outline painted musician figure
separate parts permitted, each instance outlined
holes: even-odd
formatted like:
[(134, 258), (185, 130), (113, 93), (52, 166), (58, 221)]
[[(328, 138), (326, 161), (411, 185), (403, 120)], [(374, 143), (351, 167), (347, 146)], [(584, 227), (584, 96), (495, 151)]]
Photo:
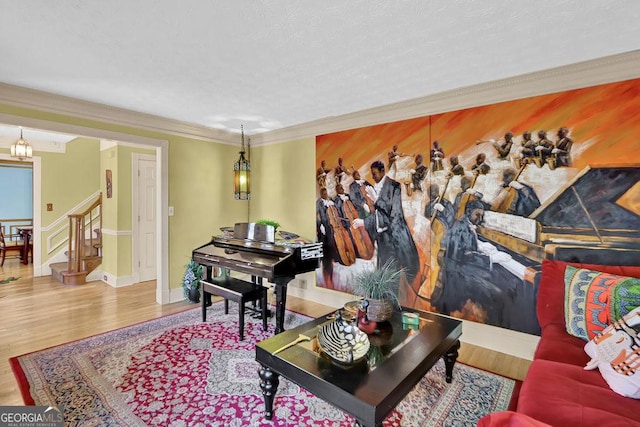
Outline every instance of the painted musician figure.
[(339, 183), (336, 187), (336, 196), (333, 201), (340, 215), (341, 220), (345, 228), (349, 229), (351, 224), (347, 221), (343, 211), (343, 207), (346, 201), (350, 201), (349, 195), (345, 194), (343, 185)]
[(434, 172), (444, 169), (443, 162), (445, 155), (444, 151), (439, 145), (439, 141), (433, 141), (433, 147), (430, 151), (430, 155), (431, 169)]
[(412, 190), (417, 191), (422, 191), (422, 181), (425, 179), (428, 172), (428, 167), (423, 164), (423, 158), (422, 154), (417, 154), (415, 157), (415, 162), (416, 166), (410, 170), (411, 176), (411, 180)]
[(463, 166), (459, 164), (459, 162), (458, 157), (454, 155), (455, 156), (450, 156), (449, 160), (450, 166), (450, 171), (449, 171), (451, 175), (464, 175), (464, 170)]
[(570, 153), (573, 143), (572, 139), (568, 136), (569, 130), (565, 127), (561, 127), (557, 132), (557, 140), (555, 148), (552, 149), (553, 163), (554, 167), (572, 167), (572, 161)]
[(512, 201), (503, 213), (527, 217), (537, 209), (541, 204), (539, 199), (534, 189), (530, 186), (520, 182), (515, 179), (517, 172), (512, 168), (506, 168), (503, 172), (503, 189), (507, 190), (502, 192), (498, 197), (506, 197), (507, 193), (508, 189), (513, 189), (516, 193)]
[(522, 137), (520, 155), (520, 165), (529, 162), (535, 156), (535, 152), (534, 148), (536, 144), (532, 139), (531, 132), (527, 130), (527, 131), (523, 132)]
[(343, 178), (349, 174), (348, 168), (346, 168), (343, 164), (343, 159), (341, 156), (338, 160), (337, 166), (334, 169), (335, 178), (336, 184), (340, 184)]
[(330, 170), (326, 165), (326, 160), (322, 160), (321, 163), (320, 167), (317, 169), (316, 174), (317, 183), (320, 188), (326, 187), (326, 179), (327, 175), (330, 171)]
[(509, 131), (505, 133), (504, 138), (504, 143), (499, 143), (492, 140), (492, 145), (496, 150), (499, 158), (503, 160), (507, 158), (511, 150), (513, 143), (513, 133)]
[[(496, 250), (483, 252), (481, 247), (483, 243), (478, 240), (476, 229), (482, 222), (484, 214), (484, 205), (478, 201), (470, 201), (466, 206), (465, 214), (455, 222), (442, 243), (445, 250), (443, 266), (443, 286), (441, 298), (434, 302), (437, 309), (444, 314), (463, 311), (468, 304), (472, 304), (480, 309), (480, 318), (490, 325), (505, 326), (503, 322), (505, 302), (505, 298), (511, 298), (514, 293), (510, 291), (507, 296), (501, 289), (492, 283), (492, 264), (506, 260), (509, 255)], [(474, 310), (470, 306), (465, 309)]]
[(333, 230), (327, 212), (327, 208), (334, 205), (334, 202), (330, 200), (327, 188), (320, 188), (320, 197), (316, 202), (316, 214), (317, 240), (322, 243), (323, 248), (322, 271), (325, 284), (330, 289), (334, 288), (333, 279), (333, 263), (337, 258), (337, 251), (333, 234)]
[(372, 213), (373, 209), (373, 201), (368, 198), (366, 188), (374, 186), (371, 183), (361, 178), (361, 176), (358, 170), (354, 170), (352, 175), (354, 180), (349, 187), (349, 192), (350, 198), (357, 210), (360, 218), (364, 219)]
[(552, 151), (554, 147), (552, 142), (547, 139), (547, 132), (544, 130), (540, 130), (538, 133), (538, 138), (539, 138), (534, 147), (534, 161), (538, 167), (542, 167), (552, 155)]
[(380, 161), (376, 161), (371, 164), (371, 173), (376, 184), (372, 187), (367, 187), (367, 192), (374, 201), (375, 211), (365, 219), (357, 219), (352, 222), (355, 228), (365, 227), (377, 243), (377, 260), (378, 266), (383, 266), (387, 261), (394, 260), (398, 268), (403, 269), (407, 282), (411, 286), (419, 271), (419, 255), (414, 241), (404, 216), (401, 197), (401, 184), (386, 176), (384, 164)]
[(479, 153), (476, 157), (476, 159), (475, 164), (471, 167), (471, 171), (474, 172), (478, 173), (482, 175), (485, 175), (489, 173), (491, 169), (490, 165), (486, 162), (486, 154), (484, 153)]
[(472, 188), (475, 182), (474, 178), (464, 175), (460, 181), (460, 192), (458, 192), (454, 200), (453, 207), (456, 214), (456, 219), (460, 218), (464, 213), (466, 205), (469, 201), (476, 200), (480, 201), (487, 210), (490, 206), (490, 204), (482, 200), (484, 194)]
[(352, 221), (359, 218), (359, 214), (349, 195), (344, 193), (344, 188), (342, 184), (338, 184), (336, 188), (337, 194), (334, 200), (337, 209), (343, 226), (347, 234), (351, 240), (356, 253), (356, 258), (371, 259), (374, 253), (374, 246), (371, 237), (365, 228), (353, 229), (351, 226)]
[(429, 197), (429, 201), (425, 207), (425, 211), (424, 214), (426, 218), (433, 218), (439, 220), (448, 229), (453, 225), (455, 218), (455, 210), (452, 203), (444, 197), (440, 198), (440, 189), (437, 183), (433, 183), (428, 186)]
[(323, 271), (323, 276), (328, 287), (333, 288), (333, 261), (348, 266), (355, 262), (356, 254), (351, 235), (349, 231), (345, 226), (339, 211), (334, 201), (330, 200), (327, 189), (322, 187), (321, 192), (321, 196), (316, 203), (317, 230), (318, 238), (323, 244), (323, 251), (325, 251), (322, 261)]

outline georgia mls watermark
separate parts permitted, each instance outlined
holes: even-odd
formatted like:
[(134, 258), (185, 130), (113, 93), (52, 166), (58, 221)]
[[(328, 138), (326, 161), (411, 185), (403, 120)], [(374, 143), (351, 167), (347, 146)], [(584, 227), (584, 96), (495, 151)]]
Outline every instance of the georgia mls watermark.
[(0, 406), (0, 427), (64, 427), (64, 418), (62, 408), (53, 406)]

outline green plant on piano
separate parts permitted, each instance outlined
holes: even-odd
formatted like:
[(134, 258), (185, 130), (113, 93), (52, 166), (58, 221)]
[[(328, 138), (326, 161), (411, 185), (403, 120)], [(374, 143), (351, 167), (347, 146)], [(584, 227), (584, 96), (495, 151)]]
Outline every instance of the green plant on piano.
[(277, 221), (273, 220), (265, 219), (260, 219), (256, 221), (256, 224), (260, 224), (273, 226), (276, 231), (280, 226), (280, 225)]

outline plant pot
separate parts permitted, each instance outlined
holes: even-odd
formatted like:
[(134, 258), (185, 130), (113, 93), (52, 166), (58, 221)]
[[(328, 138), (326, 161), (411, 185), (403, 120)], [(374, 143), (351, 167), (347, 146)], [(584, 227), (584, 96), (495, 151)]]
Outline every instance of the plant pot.
[(381, 322), (388, 321), (391, 317), (394, 310), (394, 306), (392, 301), (388, 299), (384, 299), (380, 300), (376, 299), (367, 299), (369, 305), (367, 308), (367, 316), (369, 320), (377, 322)]
[(194, 286), (189, 289), (188, 294), (189, 301), (193, 302), (194, 303), (199, 303), (200, 301), (200, 292), (199, 288)]

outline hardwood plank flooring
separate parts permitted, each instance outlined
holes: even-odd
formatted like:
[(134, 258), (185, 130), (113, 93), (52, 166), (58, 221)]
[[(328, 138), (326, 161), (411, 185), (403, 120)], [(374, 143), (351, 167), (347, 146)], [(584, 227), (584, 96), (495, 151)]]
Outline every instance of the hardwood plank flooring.
[[(93, 282), (79, 286), (68, 286), (60, 284), (50, 276), (33, 278), (31, 265), (23, 266), (18, 259), (7, 259), (0, 269), (0, 282), (14, 275), (20, 279), (0, 285), (0, 405), (24, 405), (8, 360), (12, 357), (94, 335), (191, 308), (197, 307), (185, 301), (159, 306), (155, 301), (155, 280), (116, 289), (102, 282)], [(458, 361), (516, 379), (523, 379), (530, 364), (527, 360), (517, 358), (483, 348), (463, 343)], [(312, 316), (320, 316), (333, 308), (290, 296), (287, 301), (287, 308)]]

